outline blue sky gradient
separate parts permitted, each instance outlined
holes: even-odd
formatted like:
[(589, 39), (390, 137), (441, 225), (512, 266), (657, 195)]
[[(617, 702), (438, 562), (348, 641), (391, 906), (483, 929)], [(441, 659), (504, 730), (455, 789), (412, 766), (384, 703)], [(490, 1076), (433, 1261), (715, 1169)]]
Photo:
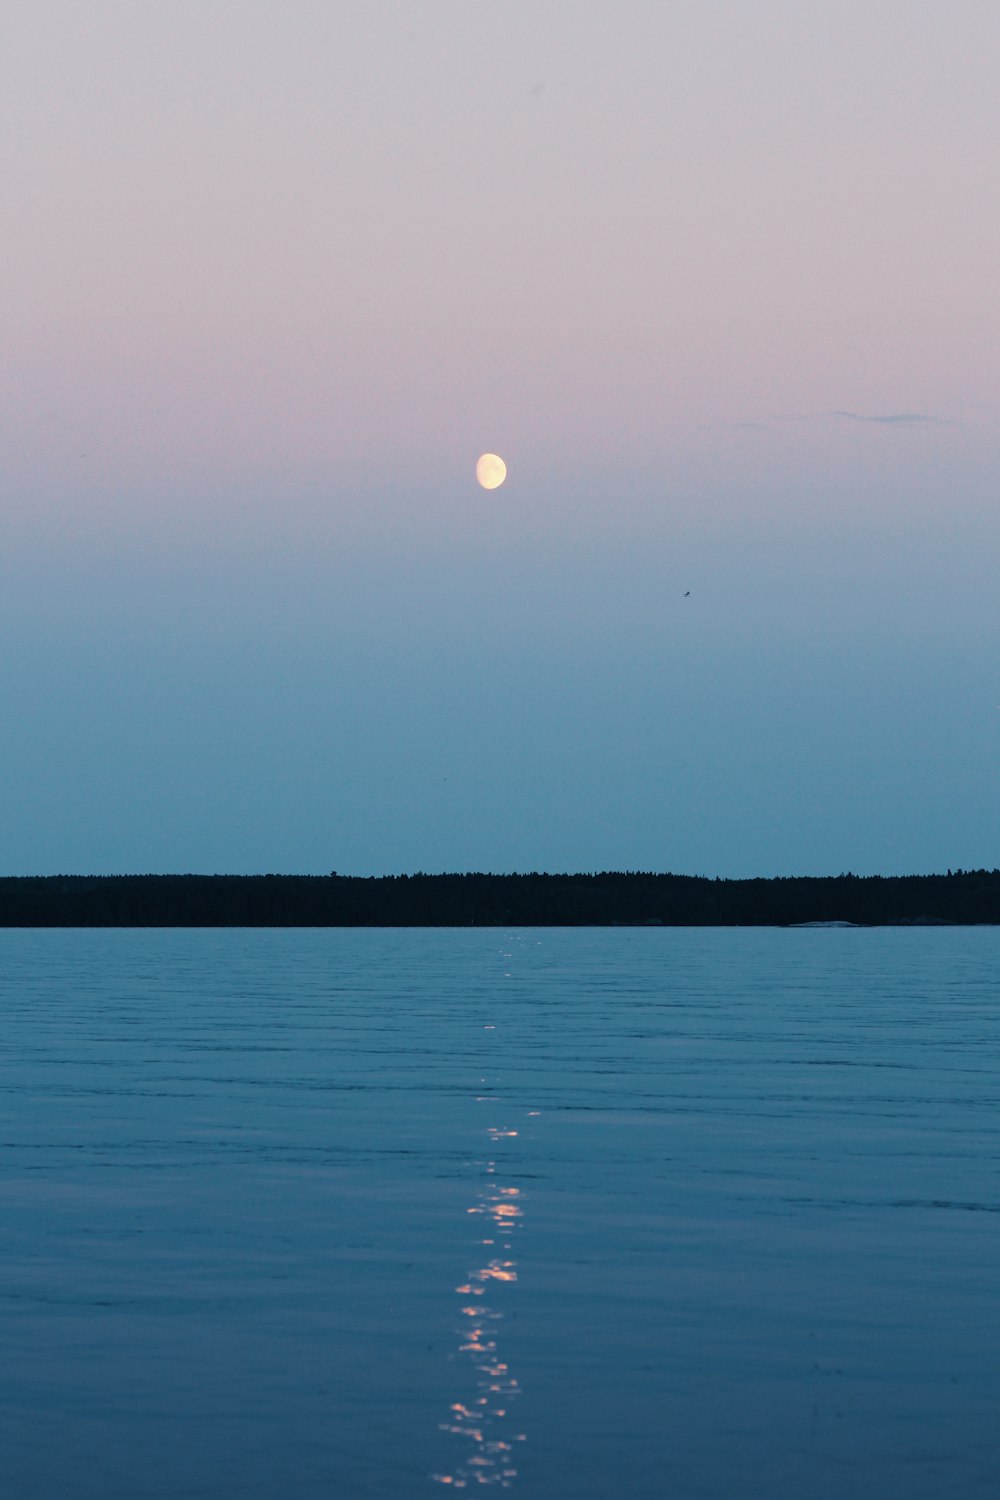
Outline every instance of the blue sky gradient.
[[(740, 4), (370, 4), (343, 14), (319, 3), (11, 3), (2, 22), (0, 96), (14, 210), (0, 282), (3, 331), (0, 872), (666, 869), (718, 875), (927, 871), (998, 863), (1000, 738), (998, 311), (1000, 121), (995, 106), (1000, 16), (992, 3)], [(505, 456), (509, 481), (491, 495), (474, 485), (474, 460), (485, 448)]]

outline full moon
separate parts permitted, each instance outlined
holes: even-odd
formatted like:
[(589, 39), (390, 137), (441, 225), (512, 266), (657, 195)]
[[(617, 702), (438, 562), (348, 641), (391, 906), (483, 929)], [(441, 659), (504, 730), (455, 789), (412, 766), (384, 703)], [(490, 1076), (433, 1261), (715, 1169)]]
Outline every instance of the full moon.
[(507, 471), (505, 462), (498, 455), (491, 453), (484, 453), (478, 459), (476, 465), (476, 477), (478, 482), (484, 489), (492, 490), (502, 485), (506, 477)]

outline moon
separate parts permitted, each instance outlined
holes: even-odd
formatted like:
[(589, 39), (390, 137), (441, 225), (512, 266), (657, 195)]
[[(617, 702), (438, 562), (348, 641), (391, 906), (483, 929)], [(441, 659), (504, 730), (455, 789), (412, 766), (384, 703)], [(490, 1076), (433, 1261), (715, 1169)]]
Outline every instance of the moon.
[(478, 459), (476, 465), (476, 478), (481, 487), (488, 490), (494, 490), (504, 483), (507, 473), (506, 463), (498, 455), (491, 453), (484, 453)]

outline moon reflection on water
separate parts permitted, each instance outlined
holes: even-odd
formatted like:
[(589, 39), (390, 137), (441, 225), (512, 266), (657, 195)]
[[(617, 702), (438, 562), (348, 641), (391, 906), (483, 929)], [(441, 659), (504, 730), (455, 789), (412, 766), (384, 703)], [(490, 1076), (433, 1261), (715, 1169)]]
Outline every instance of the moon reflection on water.
[[(500, 1327), (508, 1306), (510, 1288), (518, 1281), (518, 1266), (513, 1244), (524, 1220), (520, 1188), (503, 1181), (502, 1155), (506, 1143), (519, 1135), (516, 1130), (492, 1124), (486, 1131), (489, 1155), (485, 1159), (484, 1179), (467, 1214), (482, 1217), (481, 1261), (454, 1290), (462, 1300), (458, 1353), (471, 1362), (474, 1379), (465, 1399), (453, 1401), (440, 1429), (461, 1441), (463, 1450), (454, 1466), (431, 1477), (440, 1484), (458, 1490), (473, 1484), (511, 1489), (517, 1477), (516, 1448), (527, 1436), (516, 1428), (512, 1409), (520, 1391), (519, 1382), (502, 1356)], [(493, 1095), (480, 1095), (481, 1102), (497, 1103)]]

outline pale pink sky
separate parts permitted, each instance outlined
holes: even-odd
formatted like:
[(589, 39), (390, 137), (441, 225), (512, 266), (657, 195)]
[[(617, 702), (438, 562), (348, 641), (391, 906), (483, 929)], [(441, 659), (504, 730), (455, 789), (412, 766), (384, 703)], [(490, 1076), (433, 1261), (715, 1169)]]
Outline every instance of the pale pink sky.
[(992, 449), (996, 443), (1000, 120), (996, 99), (1000, 12), (991, 0), (933, 4), (671, 3), (365, 3), (12, 3), (4, 7), (0, 95), (7, 154), (3, 302), (7, 465), (17, 484), (70, 494), (79, 451), (112, 484), (160, 475), (174, 484), (274, 480), (293, 489), (378, 472), (399, 480), (411, 463), (440, 481), (485, 445), (503, 448), (522, 477), (612, 460), (628, 473), (733, 446), (726, 424), (837, 410), (929, 413), (965, 423)]

